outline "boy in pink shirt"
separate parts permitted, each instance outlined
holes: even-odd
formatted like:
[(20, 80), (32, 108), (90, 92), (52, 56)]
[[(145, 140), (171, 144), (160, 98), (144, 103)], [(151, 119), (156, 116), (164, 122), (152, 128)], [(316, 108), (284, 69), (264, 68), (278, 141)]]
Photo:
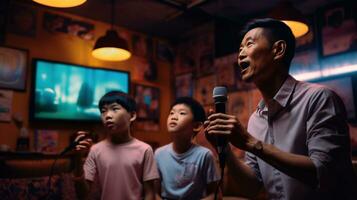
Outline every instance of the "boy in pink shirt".
[[(107, 138), (92, 146), (83, 167), (84, 174), (86, 194), (90, 193), (89, 191), (93, 189), (93, 182), (98, 183), (102, 200), (120, 199), (124, 200), (154, 199), (154, 185), (153, 181), (159, 177), (152, 149), (149, 145), (136, 139), (131, 136), (130, 128), (131, 124), (136, 118), (136, 102), (128, 95), (119, 91), (113, 91), (104, 95), (99, 102), (99, 107), (101, 114), (101, 119), (107, 132)], [(91, 144), (91, 140), (82, 140), (76, 149), (87, 149)], [(87, 133), (80, 131), (77, 140), (84, 136)]]

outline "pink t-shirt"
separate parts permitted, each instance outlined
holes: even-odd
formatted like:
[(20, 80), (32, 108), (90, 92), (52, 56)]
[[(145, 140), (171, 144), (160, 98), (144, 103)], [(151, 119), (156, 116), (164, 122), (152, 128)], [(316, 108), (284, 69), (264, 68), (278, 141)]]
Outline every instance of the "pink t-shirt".
[(144, 194), (143, 191), (143, 182), (159, 178), (159, 176), (154, 158), (152, 149), (149, 145), (134, 138), (134, 139), (126, 143), (118, 145), (114, 145), (107, 140), (104, 140), (92, 146), (84, 165), (84, 173), (85, 179), (92, 181), (98, 181), (100, 187), (102, 200), (134, 200), (143, 199)]

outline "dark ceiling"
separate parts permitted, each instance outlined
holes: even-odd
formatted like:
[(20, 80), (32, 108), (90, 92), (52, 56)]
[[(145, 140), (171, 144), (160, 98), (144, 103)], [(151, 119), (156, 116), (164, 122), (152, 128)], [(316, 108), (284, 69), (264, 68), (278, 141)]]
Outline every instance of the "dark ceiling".
[[(149, 35), (164, 37), (170, 39), (176, 39), (189, 30), (203, 23), (216, 19), (227, 20), (233, 22), (238, 22), (239, 20), (252, 18), (258, 16), (264, 16), (282, 0), (115, 0), (115, 16), (114, 23), (118, 26), (124, 27), (134, 31), (145, 33)], [(111, 18), (110, 16), (111, 0), (88, 0), (85, 4), (73, 8), (59, 9), (62, 11), (82, 16), (88, 18), (109, 23)], [(304, 14), (308, 15), (314, 12), (319, 8), (339, 0), (290, 0), (296, 8)]]

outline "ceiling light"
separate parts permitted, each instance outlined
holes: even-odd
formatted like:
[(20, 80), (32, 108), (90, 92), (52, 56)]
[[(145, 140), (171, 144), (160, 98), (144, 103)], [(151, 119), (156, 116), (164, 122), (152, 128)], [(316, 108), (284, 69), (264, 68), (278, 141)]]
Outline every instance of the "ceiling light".
[(285, 1), (282, 1), (273, 9), (269, 15), (271, 17), (279, 20), (282, 21), (288, 25), (292, 31), (295, 37), (296, 38), (300, 37), (308, 33), (309, 29), (307, 21), (300, 11), (295, 8), (290, 1), (283, 0)]
[(33, 1), (43, 5), (51, 7), (64, 8), (73, 7), (78, 6), (87, 1), (85, 0), (33, 0)]
[(92, 51), (92, 54), (95, 58), (108, 61), (121, 61), (129, 59), (131, 55), (127, 41), (118, 35), (116, 31), (114, 29), (114, 0), (112, 0), (111, 3), (111, 29), (107, 31), (105, 35), (99, 38), (96, 42)]

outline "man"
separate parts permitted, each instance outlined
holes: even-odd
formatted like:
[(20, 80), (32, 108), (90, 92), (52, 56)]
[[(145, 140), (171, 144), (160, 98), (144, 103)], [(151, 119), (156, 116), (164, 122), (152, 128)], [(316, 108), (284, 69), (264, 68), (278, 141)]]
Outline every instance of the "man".
[(289, 75), (289, 66), (294, 55), (295, 45), (295, 39), (289, 27), (282, 22), (271, 19), (260, 19), (249, 23), (243, 33), (243, 38), (239, 49), (238, 60), (243, 80), (254, 83), (261, 93), (263, 98), (250, 118), (247, 131), (243, 127), (236, 116), (219, 113), (211, 114), (205, 124), (208, 136), (217, 135), (227, 136), (231, 144), (246, 151), (245, 163), (235, 158), (228, 147), (227, 163), (229, 171), (239, 185), (236, 189), (239, 194), (248, 197), (253, 197), (264, 188), (267, 192), (270, 199), (356, 199), (352, 192), (357, 189), (350, 156), (350, 141), (344, 105), (341, 100), (333, 91), (318, 85), (298, 81)]

